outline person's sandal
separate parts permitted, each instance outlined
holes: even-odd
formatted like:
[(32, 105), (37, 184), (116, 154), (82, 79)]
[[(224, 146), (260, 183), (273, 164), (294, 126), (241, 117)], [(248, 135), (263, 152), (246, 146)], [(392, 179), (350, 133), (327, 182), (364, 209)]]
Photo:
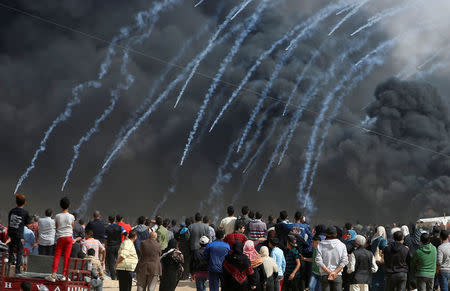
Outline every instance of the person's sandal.
[(51, 275), (47, 276), (45, 278), (47, 281), (54, 282), (56, 281), (56, 278)]

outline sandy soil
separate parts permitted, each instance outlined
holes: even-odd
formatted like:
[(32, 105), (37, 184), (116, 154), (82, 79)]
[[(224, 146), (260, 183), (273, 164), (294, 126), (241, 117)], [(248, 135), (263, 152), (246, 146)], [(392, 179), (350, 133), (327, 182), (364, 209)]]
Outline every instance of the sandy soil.
[[(196, 290), (195, 285), (195, 283), (190, 281), (180, 281), (176, 289), (176, 290), (185, 291), (194, 291)], [(119, 290), (118, 285), (118, 281), (106, 280), (105, 279), (103, 289), (105, 290), (112, 291)], [(137, 290), (135, 283), (133, 283), (133, 287), (132, 289), (133, 291)], [(158, 286), (156, 290), (159, 290)], [(209, 290), (209, 288), (206, 289)]]

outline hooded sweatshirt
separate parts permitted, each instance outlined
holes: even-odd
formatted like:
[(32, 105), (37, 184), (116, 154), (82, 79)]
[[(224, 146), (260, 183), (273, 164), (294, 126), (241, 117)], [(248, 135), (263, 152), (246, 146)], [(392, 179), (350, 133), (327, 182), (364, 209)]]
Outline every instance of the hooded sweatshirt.
[(426, 245), (422, 245), (418, 248), (414, 254), (411, 262), (413, 266), (416, 266), (416, 277), (434, 278), (436, 272), (437, 254), (436, 248), (430, 243)]
[[(348, 263), (348, 256), (346, 246), (340, 240), (336, 239), (322, 241), (319, 245), (317, 249), (317, 255), (315, 261), (318, 266), (319, 266), (321, 275), (327, 275), (326, 271), (323, 271), (322, 267), (325, 266), (332, 271), (336, 270), (340, 266), (345, 267)], [(342, 275), (342, 271), (337, 275)]]
[(391, 242), (384, 250), (385, 270), (386, 274), (407, 273), (408, 271), (408, 264), (409, 258), (408, 254), (410, 250), (400, 242)]

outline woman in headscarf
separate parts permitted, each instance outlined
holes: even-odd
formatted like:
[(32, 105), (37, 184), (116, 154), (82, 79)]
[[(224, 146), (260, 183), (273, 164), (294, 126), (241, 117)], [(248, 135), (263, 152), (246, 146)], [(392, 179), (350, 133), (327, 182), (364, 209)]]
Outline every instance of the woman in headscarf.
[(352, 230), (348, 230), (348, 235), (344, 242), (347, 248), (347, 251), (349, 255), (356, 249), (356, 238), (357, 234), (356, 231)]
[(249, 259), (252, 267), (254, 271), (256, 279), (256, 291), (262, 291), (264, 286), (267, 281), (267, 277), (264, 268), (263, 264), (263, 260), (261, 256), (256, 250), (254, 246), (254, 242), (250, 240), (248, 240), (244, 245), (243, 252)]
[(268, 291), (275, 291), (275, 280), (278, 275), (278, 266), (274, 258), (270, 257), (269, 255), (269, 251), (268, 247), (264, 246), (260, 248), (260, 254), (263, 260), (263, 265), (267, 279), (267, 281), (265, 290)]
[(160, 291), (174, 291), (182, 275), (183, 271), (183, 266), (184, 260), (183, 255), (177, 248), (177, 242), (174, 238), (168, 242), (168, 251), (164, 253), (161, 257), (162, 273), (160, 280)]
[(226, 256), (223, 262), (223, 284), (222, 291), (247, 291), (250, 289), (254, 290), (257, 284), (254, 271), (251, 265), (250, 258), (243, 253), (243, 246), (241, 242), (237, 241), (233, 246), (233, 252)]
[[(378, 248), (381, 253), (387, 245), (387, 240), (386, 231), (383, 226), (378, 226), (376, 232), (372, 238), (370, 246), (372, 253), (375, 254)], [(377, 273), (373, 274), (371, 287), (371, 291), (383, 291), (385, 286), (385, 272), (384, 265), (380, 264)]]

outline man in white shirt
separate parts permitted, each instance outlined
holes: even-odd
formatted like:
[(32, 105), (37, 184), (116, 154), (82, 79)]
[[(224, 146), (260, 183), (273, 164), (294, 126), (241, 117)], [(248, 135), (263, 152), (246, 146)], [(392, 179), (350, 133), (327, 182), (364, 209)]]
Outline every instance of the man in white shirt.
[(228, 217), (227, 217), (223, 219), (222, 220), (219, 226), (219, 229), (223, 229), (225, 232), (225, 236), (234, 232), (235, 230), (235, 222), (237, 218), (234, 215), (234, 210), (233, 206), (229, 206), (227, 209)]
[(39, 255), (46, 255), (50, 256), (54, 255), (55, 240), (55, 236), (56, 230), (55, 222), (52, 218), (53, 213), (52, 209), (46, 209), (44, 218), (39, 218), (38, 223), (38, 245)]

